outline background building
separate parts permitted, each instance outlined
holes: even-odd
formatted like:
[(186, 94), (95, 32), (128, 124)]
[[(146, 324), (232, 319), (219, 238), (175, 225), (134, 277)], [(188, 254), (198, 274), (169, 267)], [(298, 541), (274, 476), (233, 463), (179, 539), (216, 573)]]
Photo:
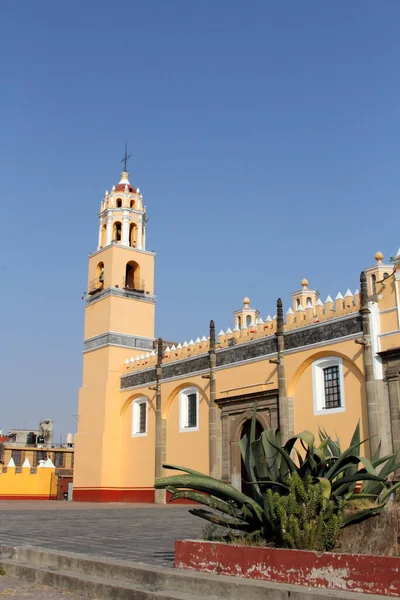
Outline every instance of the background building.
[[(30, 499), (34, 498), (63, 499), (66, 493), (72, 499), (72, 490), (74, 459), (74, 436), (70, 433), (66, 435), (65, 443), (52, 443), (52, 420), (46, 419), (40, 423), (39, 429), (33, 430), (14, 429), (9, 432), (2, 443), (2, 452), (0, 458), (0, 499)], [(39, 478), (30, 479), (27, 474), (36, 475), (39, 467), (44, 464), (53, 469), (51, 481), (51, 491), (47, 489), (49, 475), (42, 474)], [(24, 478), (13, 479), (9, 473), (23, 474)], [(8, 473), (7, 484), (5, 477)]]

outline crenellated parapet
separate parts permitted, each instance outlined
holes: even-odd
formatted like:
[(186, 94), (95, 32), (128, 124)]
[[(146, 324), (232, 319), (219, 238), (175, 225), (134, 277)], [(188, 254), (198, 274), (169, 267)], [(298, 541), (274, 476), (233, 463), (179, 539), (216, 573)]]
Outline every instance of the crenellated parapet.
[[(308, 279), (302, 279), (301, 284), (301, 289), (292, 293), (292, 302), (286, 312), (283, 328), (284, 333), (328, 321), (342, 318), (360, 311), (360, 293), (358, 289), (353, 292), (348, 288), (345, 293), (339, 292), (335, 296), (328, 295), (324, 302), (321, 300), (319, 292), (309, 288)], [(242, 308), (234, 311), (234, 325), (225, 330), (221, 329), (216, 337), (216, 352), (271, 336), (275, 336), (277, 332), (277, 316), (268, 315), (263, 319), (259, 310), (251, 308), (249, 298), (245, 296)], [(163, 354), (163, 365), (207, 354), (209, 350), (209, 338), (203, 336), (166, 347)], [(383, 255), (379, 252), (374, 256), (377, 261), (376, 265), (365, 270), (368, 282), (369, 300), (377, 302), (383, 296), (378, 293), (384, 289), (390, 273), (393, 273), (393, 266), (382, 263)], [(126, 358), (124, 365), (123, 372), (148, 369), (156, 366), (156, 353), (152, 351), (136, 357)], [(375, 288), (375, 279), (378, 284)]]

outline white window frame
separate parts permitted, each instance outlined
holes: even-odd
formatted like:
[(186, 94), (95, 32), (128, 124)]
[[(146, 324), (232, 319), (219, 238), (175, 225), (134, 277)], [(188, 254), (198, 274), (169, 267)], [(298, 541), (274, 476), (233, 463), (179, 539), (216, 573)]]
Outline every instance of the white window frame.
[[(132, 403), (132, 437), (142, 437), (147, 436), (148, 432), (148, 399), (145, 397), (140, 397), (135, 399)], [(146, 407), (146, 425), (145, 432), (140, 432), (140, 405), (145, 403)]]
[[(184, 389), (180, 391), (179, 398), (179, 432), (183, 433), (186, 432), (199, 431), (199, 392), (198, 387), (192, 386)], [(192, 394), (196, 394), (196, 427), (187, 427), (188, 419), (188, 396)]]
[[(314, 406), (314, 415), (329, 415), (335, 413), (346, 412), (345, 402), (343, 364), (342, 359), (339, 357), (332, 356), (322, 358), (316, 361), (312, 365), (313, 392)], [(341, 406), (334, 408), (324, 408), (325, 404), (325, 393), (324, 370), (326, 368), (332, 367), (337, 365), (339, 368), (339, 378), (340, 392)]]

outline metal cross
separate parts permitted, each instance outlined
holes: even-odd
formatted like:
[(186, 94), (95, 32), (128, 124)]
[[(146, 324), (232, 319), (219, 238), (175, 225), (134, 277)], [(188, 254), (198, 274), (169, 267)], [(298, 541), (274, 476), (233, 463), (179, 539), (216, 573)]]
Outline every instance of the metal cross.
[(124, 157), (120, 162), (122, 163), (123, 161), (124, 165), (124, 170), (126, 173), (127, 169), (127, 162), (131, 155), (128, 155), (127, 150), (127, 141), (125, 144), (125, 153)]

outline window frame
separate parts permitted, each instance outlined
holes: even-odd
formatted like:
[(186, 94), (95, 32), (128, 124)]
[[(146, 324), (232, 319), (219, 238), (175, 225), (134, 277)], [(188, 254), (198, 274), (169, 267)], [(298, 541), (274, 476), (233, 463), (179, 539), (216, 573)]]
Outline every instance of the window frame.
[[(199, 430), (199, 389), (195, 386), (188, 386), (180, 391), (179, 396), (179, 432), (182, 433), (197, 431)], [(197, 395), (196, 396), (196, 426), (192, 427), (188, 426), (189, 411), (188, 410), (188, 397), (193, 394)]]
[[(312, 367), (313, 390), (314, 410), (314, 415), (327, 415), (346, 411), (344, 385), (343, 362), (340, 357), (328, 356), (313, 362)], [(339, 371), (339, 380), (340, 400), (341, 404), (339, 407), (329, 408), (325, 408), (326, 403), (325, 394), (325, 386), (324, 369), (329, 368), (330, 367), (338, 367)]]
[[(148, 398), (142, 396), (132, 401), (132, 437), (144, 437), (148, 435)], [(145, 404), (146, 408), (145, 413), (146, 418), (145, 425), (145, 431), (143, 432), (140, 431), (140, 405)]]

